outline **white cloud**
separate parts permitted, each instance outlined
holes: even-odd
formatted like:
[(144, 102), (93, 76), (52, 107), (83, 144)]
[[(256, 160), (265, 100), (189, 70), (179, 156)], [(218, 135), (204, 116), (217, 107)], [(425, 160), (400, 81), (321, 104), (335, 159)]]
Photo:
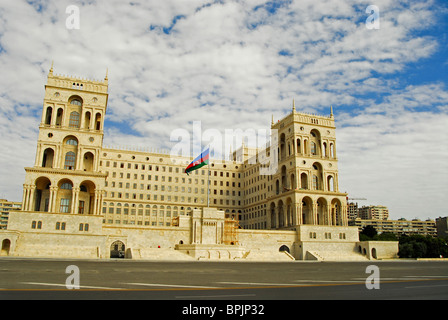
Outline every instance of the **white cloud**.
[[(426, 140), (411, 128), (418, 127), (429, 135), (433, 120), (439, 130), (446, 130), (440, 125), (446, 113), (447, 90), (439, 83), (401, 87), (399, 73), (405, 71), (406, 65), (428, 57), (439, 49), (439, 39), (435, 36), (415, 35), (436, 22), (432, 1), (414, 1), (408, 4), (390, 0), (374, 1), (380, 9), (381, 30), (368, 30), (365, 25), (367, 1), (308, 0), (269, 2), (260, 0), (236, 1), (191, 0), (187, 1), (100, 1), (12, 1), (0, 8), (0, 115), (3, 125), (0, 129), (2, 149), (21, 156), (21, 163), (0, 159), (2, 179), (15, 182), (2, 183), (0, 191), (9, 198), (20, 199), (24, 166), (33, 163), (44, 86), (51, 60), (55, 61), (55, 72), (92, 78), (102, 79), (109, 68), (109, 100), (105, 144), (162, 147), (167, 148), (170, 134), (176, 128), (191, 129), (192, 121), (201, 120), (204, 128), (215, 128), (222, 131), (228, 128), (268, 128), (273, 113), (277, 120), (289, 112), (294, 97), (298, 111), (328, 113), (330, 105), (352, 106), (351, 112), (336, 113), (338, 122), (338, 151), (341, 158), (341, 181), (347, 181), (347, 187), (362, 189), (365, 185), (357, 185), (357, 174), (368, 167), (345, 159), (356, 159), (362, 154), (376, 155), (369, 167), (376, 172), (394, 167), (404, 154), (413, 152), (412, 139), (418, 139), (420, 147), (439, 145), (433, 140)], [(81, 26), (78, 31), (65, 28), (66, 6), (79, 5)], [(380, 205), (384, 199), (379, 189), (368, 196)], [(431, 163), (440, 162), (444, 154), (434, 147)], [(407, 166), (405, 171), (394, 170), (396, 179), (403, 172), (407, 180), (412, 166)], [(393, 166), (384, 166), (385, 160), (378, 155), (389, 153)], [(408, 191), (416, 181), (411, 179), (403, 188)], [(19, 132), (15, 124), (32, 125)], [(399, 201), (391, 201), (390, 206), (396, 208)], [(403, 208), (396, 211), (406, 215)], [(443, 187), (439, 177), (436, 183)]]

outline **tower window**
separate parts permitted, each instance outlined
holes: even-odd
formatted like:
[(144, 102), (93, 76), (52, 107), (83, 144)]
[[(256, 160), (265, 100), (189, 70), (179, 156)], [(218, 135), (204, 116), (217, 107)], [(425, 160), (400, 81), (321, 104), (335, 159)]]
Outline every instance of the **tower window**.
[(64, 169), (73, 170), (75, 166), (76, 155), (75, 153), (70, 151), (69, 153), (68, 151), (65, 157), (65, 160)]
[(69, 127), (75, 128), (79, 128), (80, 122), (79, 112), (74, 111), (70, 113)]
[(70, 104), (80, 106), (82, 106), (82, 102), (78, 99), (72, 99), (70, 102)]
[(68, 139), (66, 142), (66, 144), (71, 145), (77, 146), (78, 144), (77, 140), (73, 139)]

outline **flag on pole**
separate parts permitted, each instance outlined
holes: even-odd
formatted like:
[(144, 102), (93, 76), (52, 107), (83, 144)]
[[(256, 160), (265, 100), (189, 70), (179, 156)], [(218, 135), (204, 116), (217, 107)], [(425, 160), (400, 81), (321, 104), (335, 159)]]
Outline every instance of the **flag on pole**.
[(185, 170), (185, 173), (189, 174), (189, 172), (196, 170), (208, 164), (209, 162), (209, 146), (206, 150), (202, 151), (202, 153), (196, 158), (191, 162)]

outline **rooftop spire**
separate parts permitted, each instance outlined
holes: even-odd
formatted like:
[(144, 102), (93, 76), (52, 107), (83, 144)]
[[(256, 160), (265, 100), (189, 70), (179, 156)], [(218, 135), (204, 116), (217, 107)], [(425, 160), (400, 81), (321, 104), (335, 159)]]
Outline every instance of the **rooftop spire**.
[(50, 74), (53, 74), (53, 68), (54, 62), (52, 59), (51, 67), (49, 71)]
[(333, 117), (333, 108), (331, 104), (330, 111), (330, 117)]
[(295, 112), (296, 112), (295, 106), (295, 102), (293, 97), (293, 106), (292, 111)]

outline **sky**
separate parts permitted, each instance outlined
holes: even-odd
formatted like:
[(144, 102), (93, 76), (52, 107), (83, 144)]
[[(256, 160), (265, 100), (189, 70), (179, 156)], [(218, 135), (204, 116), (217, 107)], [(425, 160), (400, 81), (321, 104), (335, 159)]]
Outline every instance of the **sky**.
[[(19, 1), (0, 0), (0, 151), (0, 198), (21, 202), (26, 167), (33, 166), (47, 74), (54, 60), (54, 73), (103, 80), (108, 69), (109, 99), (105, 122), (104, 145), (170, 149), (174, 145), (170, 135), (178, 128), (191, 132), (194, 121), (200, 121), (202, 130), (268, 129), (273, 116), (277, 120), (290, 113), (294, 98), (296, 111), (329, 116), (332, 105), (335, 117), (340, 190), (349, 194), (360, 205), (384, 205), (389, 208), (390, 218), (423, 219), (447, 216), (448, 167), (448, 3), (443, 0), (364, 0), (349, 1), (331, 0), (272, 1), (256, 0), (151, 0)], [(73, 11), (66, 11), (70, 5), (79, 9), (79, 28), (73, 28)], [(372, 28), (371, 18), (377, 12), (378, 28)], [(376, 5), (376, 11), (366, 10), (369, 5)]]

